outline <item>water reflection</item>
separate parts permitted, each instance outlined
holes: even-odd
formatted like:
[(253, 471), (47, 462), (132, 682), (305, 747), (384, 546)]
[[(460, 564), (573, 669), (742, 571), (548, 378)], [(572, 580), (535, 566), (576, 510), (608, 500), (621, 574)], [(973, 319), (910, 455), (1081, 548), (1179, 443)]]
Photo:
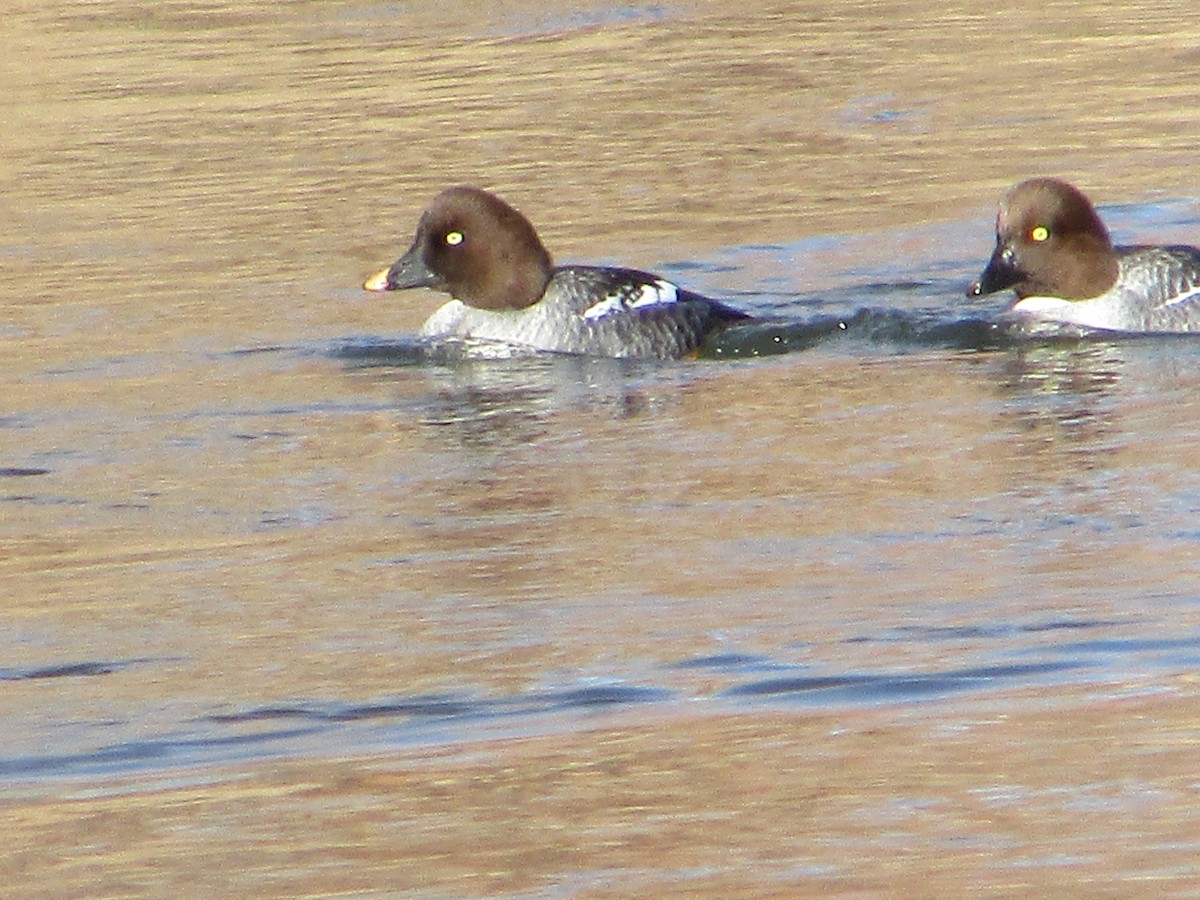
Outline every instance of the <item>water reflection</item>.
[[(422, 347), (424, 365), (419, 374), (425, 385), (414, 412), (426, 435), (446, 449), (497, 450), (528, 444), (550, 434), (548, 420), (564, 412), (584, 413), (616, 420), (639, 418), (664, 403), (670, 403), (679, 386), (697, 376), (699, 370), (687, 363), (675, 366), (624, 360), (541, 354), (502, 360), (459, 360), (448, 362), (430, 362)], [(383, 385), (396, 378), (411, 382), (411, 373), (397, 374), (375, 359), (369, 378)]]
[(997, 389), (1005, 401), (998, 415), (1005, 431), (1011, 434), (1030, 484), (1065, 481), (1077, 485), (1087, 480), (1087, 472), (1122, 469), (1129, 465), (1129, 456), (1146, 437), (1141, 419), (1146, 406), (1187, 391), (1200, 377), (1200, 346), (1191, 340), (1097, 340), (1022, 344), (999, 355)]
[(1007, 398), (1002, 415), (1006, 427), (1015, 434), (1021, 456), (1040, 467), (1062, 475), (1095, 466), (1100, 456), (1112, 449), (1110, 440), (1122, 432), (1120, 405), (1115, 403), (1125, 359), (1120, 344), (1101, 342), (1068, 345), (1056, 344), (1021, 347), (1007, 353), (1000, 369), (999, 389)]
[(1068, 397), (1084, 397), (1097, 394), (1110, 395), (1120, 376), (1126, 360), (1121, 345), (1106, 338), (1093, 342), (1080, 342), (1039, 344), (1034, 343), (1016, 347), (1008, 355), (1000, 386), (1014, 395)]
[(495, 363), (470, 363), (432, 369), (428, 373), (431, 391), (421, 420), (440, 441), (468, 447), (501, 447), (514, 443), (525, 443), (546, 435), (546, 418), (565, 410), (585, 411), (617, 419), (633, 418), (645, 413), (654, 401), (651, 384), (646, 381), (647, 376), (660, 380), (665, 372), (621, 360), (548, 357)]

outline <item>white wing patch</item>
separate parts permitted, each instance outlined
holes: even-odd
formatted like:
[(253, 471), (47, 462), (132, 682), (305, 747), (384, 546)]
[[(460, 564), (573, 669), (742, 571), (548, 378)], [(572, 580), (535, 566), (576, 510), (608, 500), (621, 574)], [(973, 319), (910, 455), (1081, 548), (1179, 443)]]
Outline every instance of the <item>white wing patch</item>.
[(678, 289), (674, 284), (661, 280), (657, 280), (648, 284), (642, 285), (636, 296), (628, 304), (631, 309), (649, 305), (674, 303), (678, 298)]
[(583, 311), (582, 316), (585, 321), (594, 321), (612, 314), (654, 305), (675, 303), (678, 298), (678, 288), (669, 282), (661, 280), (655, 281), (628, 287), (616, 293), (611, 294)]

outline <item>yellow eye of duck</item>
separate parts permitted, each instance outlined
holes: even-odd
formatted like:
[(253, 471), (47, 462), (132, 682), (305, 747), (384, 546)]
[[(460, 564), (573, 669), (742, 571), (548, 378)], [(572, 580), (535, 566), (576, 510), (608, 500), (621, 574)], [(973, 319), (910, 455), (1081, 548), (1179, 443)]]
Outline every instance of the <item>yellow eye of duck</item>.
[(446, 244), (452, 246), (460, 245), (464, 239), (464, 235), (459, 231), (451, 231), (446, 234), (444, 239)]
[(1049, 230), (1043, 226), (1036, 226), (1031, 230), (1030, 235), (1031, 239), (1036, 242), (1043, 242), (1049, 238)]

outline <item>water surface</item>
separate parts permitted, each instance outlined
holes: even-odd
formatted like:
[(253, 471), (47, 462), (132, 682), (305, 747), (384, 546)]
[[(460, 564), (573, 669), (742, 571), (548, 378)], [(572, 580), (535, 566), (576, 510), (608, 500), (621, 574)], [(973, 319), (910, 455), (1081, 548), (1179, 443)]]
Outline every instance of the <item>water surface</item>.
[[(2, 865), (38, 896), (161, 894), (544, 896), (1046, 893), (1079, 890), (1186, 895), (1198, 888), (1194, 676), (1200, 656), (1197, 439), (1200, 344), (1188, 339), (996, 342), (986, 327), (1004, 300), (961, 296), (989, 254), (995, 203), (1007, 185), (1036, 172), (1068, 176), (1093, 194), (1118, 240), (1200, 241), (1194, 92), (1199, 36), (1164, 3), (1098, 15), (1081, 2), (999, 12), (971, 2), (935, 15), (917, 3), (780, 6), (471, 4), (454, 12), (392, 4), (111, 3), (16, 6), (6, 16), (3, 254), (5, 403), (0, 412), (0, 569), (6, 600), (0, 642), (0, 812), (11, 840)], [(439, 188), (465, 180), (497, 190), (528, 214), (559, 259), (643, 266), (788, 326), (728, 337), (711, 359), (662, 365), (572, 358), (433, 365), (412, 353), (411, 335), (440, 300), (426, 293), (367, 295), (357, 285), (406, 247), (420, 209)]]

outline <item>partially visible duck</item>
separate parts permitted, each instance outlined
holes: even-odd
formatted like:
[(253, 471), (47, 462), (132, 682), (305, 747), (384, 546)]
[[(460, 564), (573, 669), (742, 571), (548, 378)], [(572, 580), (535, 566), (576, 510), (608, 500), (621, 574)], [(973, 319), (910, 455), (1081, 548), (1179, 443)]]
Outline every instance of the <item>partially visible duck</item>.
[(1017, 298), (1011, 312), (1033, 319), (1113, 331), (1144, 333), (1172, 333), (1200, 331), (1200, 250), (1190, 246), (1112, 246), (1109, 234), (1090, 201), (1081, 191), (1066, 182), (1051, 178), (1037, 178), (1020, 182), (1002, 201), (996, 222), (996, 247), (980, 278), (967, 290), (970, 297), (1012, 288)]
[(510, 355), (514, 351), (543, 351), (594, 356), (667, 359), (694, 355), (711, 335), (729, 325), (749, 320), (750, 316), (720, 302), (683, 289), (655, 275), (629, 269), (588, 266), (555, 266), (529, 220), (497, 196), (471, 186), (450, 187), (435, 197), (419, 221), (412, 246), (396, 263), (368, 278), (363, 287), (376, 292), (429, 286), (453, 297), (424, 323), (420, 334), (427, 339), (481, 343), (484, 355)]

